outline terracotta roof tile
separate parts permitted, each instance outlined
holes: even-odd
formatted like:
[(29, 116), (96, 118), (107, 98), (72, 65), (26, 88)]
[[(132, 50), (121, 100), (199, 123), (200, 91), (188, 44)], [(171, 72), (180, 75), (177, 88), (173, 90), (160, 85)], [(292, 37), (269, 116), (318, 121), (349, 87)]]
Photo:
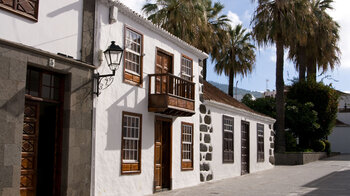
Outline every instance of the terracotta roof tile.
[(263, 116), (267, 116), (268, 117), (267, 115), (259, 113), (242, 103), (230, 96), (211, 84), (204, 80), (203, 85), (204, 83), (204, 87), (203, 91), (204, 95), (203, 96), (205, 100), (208, 100), (217, 102), (225, 104), (241, 109)]

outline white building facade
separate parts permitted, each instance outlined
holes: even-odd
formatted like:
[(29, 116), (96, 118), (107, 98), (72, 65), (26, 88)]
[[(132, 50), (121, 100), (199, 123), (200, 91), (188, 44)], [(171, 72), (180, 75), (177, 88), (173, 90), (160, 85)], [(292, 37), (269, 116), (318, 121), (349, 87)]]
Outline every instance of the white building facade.
[[(92, 163), (92, 191), (94, 195), (148, 195), (159, 191), (176, 189), (193, 186), (206, 181), (223, 179), (272, 168), (273, 158), (273, 132), (271, 128), (275, 120), (253, 112), (243, 112), (248, 109), (237, 110), (232, 106), (219, 106), (210, 101), (205, 100), (205, 96), (202, 74), (202, 62), (208, 55), (191, 46), (148, 21), (124, 5), (118, 2), (98, 1), (96, 9), (95, 54), (94, 64), (99, 66), (97, 70), (98, 74), (107, 74), (111, 73), (102, 56), (103, 50), (109, 46), (112, 40), (124, 49), (124, 56), (114, 78), (112, 79), (102, 79), (99, 87), (101, 94), (94, 99), (94, 145)], [(233, 135), (234, 139), (226, 141), (225, 145), (232, 141), (234, 162), (223, 163), (223, 115), (234, 119)], [(246, 141), (250, 142), (248, 156), (248, 170), (242, 173), (241, 148), (241, 120), (250, 124), (247, 130), (250, 134)], [(260, 128), (260, 152), (258, 161), (257, 127)], [(204, 113), (200, 110), (204, 107), (209, 108)], [(211, 116), (210, 124), (206, 124), (208, 120), (207, 116)]]
[(204, 102), (200, 107), (201, 119), (200, 123), (201, 139), (200, 149), (201, 153), (201, 178), (205, 181), (212, 179), (218, 180), (243, 175), (248, 173), (252, 173), (273, 168), (274, 160), (274, 148), (273, 144), (274, 138), (274, 132), (272, 128), (275, 120), (262, 114), (256, 112), (219, 90), (208, 82), (204, 82)]
[[(200, 61), (206, 59), (208, 55), (189, 45), (162, 29), (157, 27), (119, 2), (109, 4), (100, 1), (96, 9), (96, 30), (95, 45), (96, 53), (101, 53), (98, 49), (105, 49), (113, 41), (124, 49), (124, 58), (111, 84), (107, 84), (102, 81), (101, 94), (95, 98), (95, 142), (94, 161), (95, 165), (94, 178), (94, 195), (138, 195), (151, 194), (155, 191), (166, 189), (176, 189), (200, 184), (199, 167), (199, 112), (199, 80), (201, 68)], [(107, 74), (111, 72), (105, 62), (99, 62), (98, 55), (94, 64), (102, 64), (97, 70), (100, 74)], [(104, 89), (105, 83), (108, 87)], [(155, 76), (151, 74), (159, 74)]]
[(5, 28), (0, 33), (0, 38), (30, 46), (56, 54), (57, 53), (63, 53), (79, 60), (81, 56), (80, 52), (82, 39), (81, 40), (83, 16), (83, 1), (77, 0), (44, 1), (34, 1), (30, 2), (26, 1), (8, 0), (0, 4), (0, 20)]

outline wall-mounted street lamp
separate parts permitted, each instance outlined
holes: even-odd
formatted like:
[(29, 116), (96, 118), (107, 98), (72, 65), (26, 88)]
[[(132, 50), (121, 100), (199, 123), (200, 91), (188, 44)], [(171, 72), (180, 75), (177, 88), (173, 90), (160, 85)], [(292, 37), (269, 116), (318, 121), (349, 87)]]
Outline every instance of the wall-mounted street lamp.
[(120, 46), (115, 44), (115, 41), (112, 41), (110, 46), (109, 46), (107, 50), (104, 51), (104, 53), (107, 63), (108, 66), (112, 72), (111, 74), (100, 75), (99, 73), (93, 75), (93, 76), (97, 81), (97, 83), (96, 92), (94, 92), (98, 97), (100, 93), (99, 90), (100, 80), (101, 78), (115, 76), (115, 73), (118, 68), (119, 68), (123, 54), (123, 50), (124, 51)]

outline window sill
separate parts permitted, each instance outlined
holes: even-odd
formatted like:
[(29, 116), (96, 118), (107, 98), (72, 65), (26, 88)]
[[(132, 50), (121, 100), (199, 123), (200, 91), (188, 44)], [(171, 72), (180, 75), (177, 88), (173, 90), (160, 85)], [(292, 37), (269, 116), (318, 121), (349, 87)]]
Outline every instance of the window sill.
[(181, 168), (181, 171), (193, 171), (194, 170), (193, 166), (192, 168)]
[(137, 171), (125, 171), (121, 172), (121, 175), (134, 175), (141, 174), (141, 171), (139, 170)]

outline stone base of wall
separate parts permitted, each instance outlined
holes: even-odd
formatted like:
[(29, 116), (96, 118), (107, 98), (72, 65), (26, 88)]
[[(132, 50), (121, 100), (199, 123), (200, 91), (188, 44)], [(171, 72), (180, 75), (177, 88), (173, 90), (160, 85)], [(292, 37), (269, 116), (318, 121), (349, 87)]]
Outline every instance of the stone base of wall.
[(327, 153), (325, 152), (288, 152), (286, 153), (275, 153), (275, 164), (278, 165), (301, 165), (316, 161), (327, 157)]

